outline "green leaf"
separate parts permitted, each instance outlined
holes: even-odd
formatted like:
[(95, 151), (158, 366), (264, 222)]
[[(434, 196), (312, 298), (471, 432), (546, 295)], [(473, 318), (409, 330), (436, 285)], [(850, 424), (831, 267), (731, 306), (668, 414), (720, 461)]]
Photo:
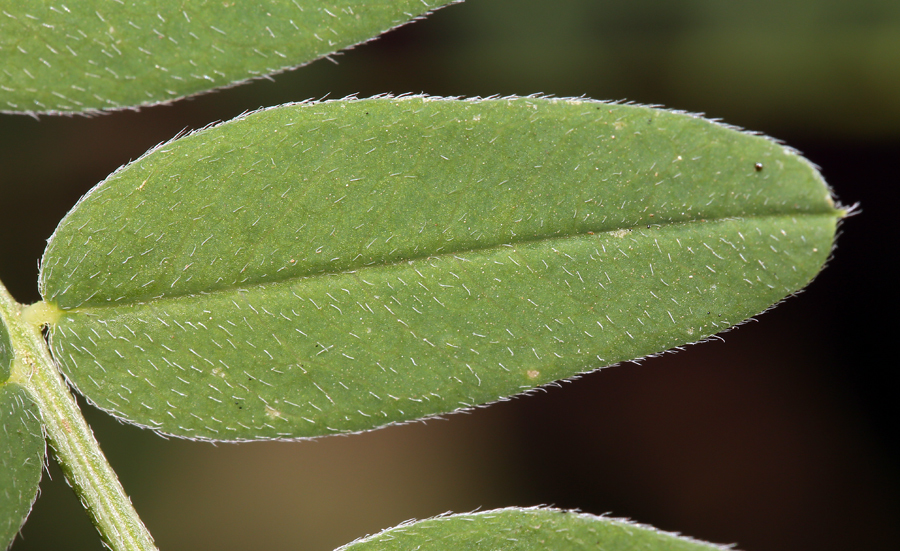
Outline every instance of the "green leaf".
[(491, 402), (563, 378), (705, 338), (750, 317), (806, 285), (829, 255), (839, 216), (819, 175), (803, 158), (776, 143), (691, 116), (654, 109), (589, 101), (526, 98), (466, 101), (411, 97), (292, 105), (257, 112), (161, 146), (96, 186), (62, 221), (45, 251), (40, 281), (43, 298), (59, 309), (50, 334), (52, 351), (68, 377), (92, 402), (124, 419), (173, 435), (209, 439), (293, 438), (363, 430)]
[(41, 477), (45, 450), (38, 410), (23, 387), (13, 383), (0, 383), (0, 549), (6, 549), (12, 542), (27, 517), (36, 498)]
[(7, 326), (0, 311), (0, 549), (8, 549), (24, 522), (36, 497), (42, 472), (45, 447), (38, 410), (24, 388), (16, 382), (10, 381), (11, 370), (14, 359), (14, 352)]
[(0, 319), (0, 384), (4, 383), (9, 379), (14, 357), (14, 350), (10, 338), (9, 331), (1, 316)]
[(623, 520), (543, 508), (510, 508), (498, 510), (438, 517), (422, 521), (406, 523), (341, 547), (338, 551), (430, 551), (483, 550), (526, 551), (551, 549), (557, 551), (597, 550), (610, 551), (724, 551), (731, 548), (698, 541)]
[(162, 0), (152, 2), (101, 2), (96, 0), (54, 5), (41, 2), (6, 2), (0, 15), (0, 111), (58, 113), (94, 111), (155, 104), (279, 72), (308, 62), (373, 37), (449, 2), (440, 0), (351, 0), (327, 3), (316, 0), (267, 0), (263, 2), (189, 2)]

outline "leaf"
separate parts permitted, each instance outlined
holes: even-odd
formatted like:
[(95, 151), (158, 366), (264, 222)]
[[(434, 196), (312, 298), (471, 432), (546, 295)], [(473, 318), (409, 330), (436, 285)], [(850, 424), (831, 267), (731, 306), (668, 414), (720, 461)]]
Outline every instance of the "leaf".
[(460, 549), (493, 551), (499, 549), (506, 551), (556, 550), (561, 551), (593, 550), (614, 551), (724, 551), (731, 548), (702, 542), (622, 520), (545, 508), (509, 508), (476, 513), (442, 516), (422, 521), (406, 523), (341, 547), (338, 551), (455, 551)]
[(4, 384), (9, 379), (14, 358), (14, 350), (10, 338), (9, 330), (1, 316), (0, 319), (0, 384)]
[(23, 387), (10, 380), (11, 371), (14, 355), (9, 333), (2, 315), (0, 315), (0, 549), (8, 549), (27, 517), (36, 498), (42, 472), (45, 447), (37, 408)]
[(87, 112), (157, 104), (293, 68), (370, 38), (449, 2), (434, 0), (351, 0), (340, 2), (323, 2), (316, 0), (267, 0), (263, 2), (188, 2), (161, 0), (153, 3), (84, 1), (55, 6), (31, 2), (6, 2), (0, 16), (0, 112), (54, 113)]
[(27, 517), (36, 498), (41, 477), (45, 447), (37, 408), (31, 400), (24, 388), (14, 383), (0, 383), (0, 549), (6, 549), (12, 542)]
[(681, 113), (589, 101), (526, 98), (464, 101), (408, 97), (291, 105), (254, 113), (161, 146), (96, 186), (62, 221), (45, 250), (40, 281), (42, 296), (59, 309), (50, 333), (51, 349), (70, 381), (95, 404), (121, 418), (177, 436), (222, 440), (304, 437), (365, 430), (495, 401), (556, 380), (708, 337), (748, 318), (806, 285), (828, 257), (839, 215), (818, 173), (796, 153), (771, 141)]

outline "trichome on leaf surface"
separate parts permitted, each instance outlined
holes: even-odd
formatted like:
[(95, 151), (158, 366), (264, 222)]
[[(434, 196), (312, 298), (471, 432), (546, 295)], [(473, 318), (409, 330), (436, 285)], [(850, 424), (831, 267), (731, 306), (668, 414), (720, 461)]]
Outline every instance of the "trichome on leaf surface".
[[(47, 245), (38, 280), (43, 302), (23, 308), (0, 286), (0, 381), (0, 545), (10, 546), (36, 497), (47, 441), (106, 542), (113, 550), (155, 547), (101, 453), (61, 377), (97, 406), (120, 419), (167, 435), (212, 441), (287, 440), (363, 431), (476, 407), (611, 364), (705, 339), (766, 309), (806, 285), (828, 260), (841, 211), (817, 171), (797, 153), (771, 140), (684, 113), (582, 99), (515, 97), (460, 100), (419, 95), (290, 104), (259, 111), (163, 143), (96, 186), (66, 215)], [(313, 2), (269, 2), (264, 5), (161, 10), (157, 19), (124, 4), (83, 19), (51, 9), (52, 30), (41, 36), (50, 52), (89, 63), (44, 63), (39, 74), (26, 69), (37, 59), (30, 45), (5, 58), (1, 102), (16, 112), (89, 111), (157, 102), (300, 64), (420, 15), (400, 2), (354, 3), (327, 9)], [(404, 524), (341, 549), (541, 549), (662, 549), (720, 548), (622, 521), (550, 509), (513, 508)], [(34, 41), (37, 18), (18, 7), (1, 24), (0, 52), (8, 52), (15, 36)], [(152, 28), (158, 56), (193, 77), (180, 87), (146, 63), (146, 28)], [(236, 45), (249, 43), (249, 51), (273, 51), (286, 61), (264, 65)], [(93, 79), (89, 65), (98, 52), (111, 60)], [(294, 45), (291, 27), (306, 41)]]

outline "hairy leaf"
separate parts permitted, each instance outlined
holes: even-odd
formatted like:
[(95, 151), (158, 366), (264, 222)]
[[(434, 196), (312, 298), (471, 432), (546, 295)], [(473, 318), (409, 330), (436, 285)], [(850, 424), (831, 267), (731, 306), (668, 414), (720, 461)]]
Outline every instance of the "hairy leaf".
[(10, 337), (9, 331), (1, 316), (0, 318), (0, 384), (4, 383), (9, 379), (12, 365), (14, 358), (14, 352)]
[(412, 97), (293, 105), (258, 112), (163, 145), (100, 183), (67, 215), (51, 239), (42, 263), (41, 292), (58, 310), (50, 345), (67, 376), (92, 402), (124, 419), (178, 436), (213, 439), (293, 438), (363, 430), (494, 401), (562, 378), (704, 338), (750, 317), (804, 286), (827, 260), (839, 215), (818, 173), (804, 159), (778, 144), (695, 117), (660, 110), (587, 101), (526, 98), (465, 101)]
[(455, 551), (459, 549), (493, 551), (499, 549), (506, 551), (554, 550), (559, 551), (599, 550), (606, 551), (724, 551), (731, 548), (698, 541), (622, 520), (550, 509), (528, 508), (510, 508), (476, 513), (444, 516), (417, 522), (409, 522), (342, 547), (337, 551)]
[(45, 450), (38, 410), (22, 386), (9, 380), (14, 356), (8, 328), (0, 311), (0, 550), (9, 547), (25, 520), (37, 495), (43, 464)]
[(25, 390), (16, 383), (0, 383), (0, 550), (10, 545), (24, 522), (36, 498), (41, 477), (45, 450), (38, 410)]
[(346, 0), (328, 3), (315, 0), (268, 0), (261, 2), (189, 2), (158, 0), (154, 2), (80, 2), (52, 5), (42, 2), (5, 2), (0, 18), (0, 111), (59, 113), (104, 110), (154, 104), (237, 83), (295, 67), (370, 38), (449, 2), (436, 0)]

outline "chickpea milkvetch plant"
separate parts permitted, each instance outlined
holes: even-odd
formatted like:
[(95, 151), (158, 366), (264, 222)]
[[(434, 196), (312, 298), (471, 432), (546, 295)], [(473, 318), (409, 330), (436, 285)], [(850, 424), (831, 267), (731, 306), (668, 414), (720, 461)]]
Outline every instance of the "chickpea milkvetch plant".
[[(701, 340), (747, 319), (805, 286), (827, 260), (841, 216), (817, 170), (795, 152), (768, 139), (687, 114), (583, 99), (516, 97), (460, 100), (420, 95), (291, 104), (265, 109), (174, 139), (121, 168), (83, 197), (62, 221), (44, 251), (39, 280), (42, 302), (23, 307), (0, 286), (0, 545), (10, 546), (36, 498), (47, 442), (108, 547), (117, 550), (155, 548), (63, 381), (116, 418), (168, 435), (208, 441), (289, 440), (357, 432), (476, 407), (611, 364)], [(440, 6), (420, 0), (320, 2), (305, 0), (184, 5), (162, 0), (153, 4), (110, 2), (94, 6), (5, 1), (0, 19), (0, 111), (33, 114), (92, 113), (161, 103), (294, 67), (367, 39)], [(717, 546), (618, 520), (546, 508), (510, 508), (407, 523), (349, 544), (345, 549), (721, 549)]]

